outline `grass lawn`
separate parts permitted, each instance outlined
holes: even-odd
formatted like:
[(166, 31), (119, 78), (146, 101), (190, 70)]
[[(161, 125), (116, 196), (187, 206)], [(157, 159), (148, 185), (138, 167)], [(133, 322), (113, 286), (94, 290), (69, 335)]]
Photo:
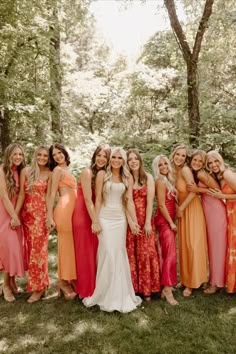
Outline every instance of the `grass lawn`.
[[(30, 305), (26, 301), (28, 294), (18, 295), (16, 303), (6, 303), (1, 297), (0, 302), (0, 353), (17, 353), (22, 354), (45, 353), (88, 354), (103, 353), (166, 354), (194, 353), (198, 354), (207, 353), (215, 354), (219, 353), (236, 354), (236, 294), (228, 295), (223, 292), (211, 296), (203, 295), (199, 289), (189, 298), (183, 298), (180, 290), (176, 290), (175, 295), (179, 302), (179, 306), (172, 307), (162, 300), (156, 300), (149, 303), (143, 303), (138, 310), (128, 314), (112, 313), (103, 313), (96, 307), (88, 309), (84, 307), (80, 300), (67, 301), (63, 298), (57, 299), (56, 292), (56, 237), (51, 237), (50, 242), (50, 256), (49, 254), (51, 284), (47, 297), (41, 301)], [(17, 283), (25, 287), (26, 278)]]

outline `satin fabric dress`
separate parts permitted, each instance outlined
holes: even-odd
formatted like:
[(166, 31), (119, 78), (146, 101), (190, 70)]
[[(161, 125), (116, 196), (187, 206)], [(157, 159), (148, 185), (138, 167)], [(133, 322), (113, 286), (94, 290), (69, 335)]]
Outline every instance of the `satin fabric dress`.
[[(11, 217), (6, 210), (4, 204), (0, 198), (0, 270), (4, 270), (6, 272), (11, 276), (24, 276), (24, 268), (23, 241), (23, 233), (21, 225), (13, 230), (10, 226)], [(15, 167), (12, 168), (14, 178), (16, 182), (16, 187), (19, 188), (19, 178), (18, 173)], [(15, 208), (17, 200), (17, 195), (10, 200)]]
[(75, 177), (66, 171), (64, 171), (64, 174), (59, 182), (59, 190), (62, 188), (66, 188), (66, 192), (63, 192), (63, 195), (60, 195), (59, 200), (56, 207), (54, 211), (54, 221), (55, 221), (58, 238), (58, 278), (62, 280), (66, 280), (68, 281), (76, 279), (76, 275), (75, 254), (73, 233), (72, 222), (72, 217), (75, 205), (77, 194), (76, 185), (76, 181)]
[[(191, 288), (198, 288), (203, 283), (207, 281), (207, 252), (206, 231), (206, 227), (204, 215), (201, 203), (198, 196), (196, 195), (184, 210), (182, 217), (178, 219), (178, 237), (180, 272), (181, 281), (184, 286)], [(181, 205), (188, 195), (187, 185), (183, 177), (181, 176), (177, 179), (176, 188), (178, 191), (179, 204)]]
[[(176, 232), (171, 229), (168, 222), (162, 214), (158, 206), (154, 218), (156, 228), (157, 228), (159, 236), (159, 240), (161, 255), (161, 286), (174, 286), (177, 282), (177, 266), (176, 249), (176, 245), (175, 240)], [(175, 204), (175, 194), (169, 193), (166, 187), (165, 196), (165, 204), (170, 216), (173, 221), (175, 220), (175, 215), (176, 211)]]
[[(227, 235), (228, 245), (227, 249), (226, 264), (226, 285), (228, 293), (232, 293), (236, 291), (236, 200), (232, 200), (226, 199), (227, 217), (228, 222)], [(221, 191), (225, 194), (234, 194), (236, 193), (231, 187), (226, 184), (224, 184)]]
[[(82, 298), (90, 296), (93, 294), (95, 288), (96, 276), (96, 260), (98, 244), (98, 239), (96, 234), (92, 233), (91, 228), (91, 221), (85, 202), (82, 187), (80, 182), (78, 188), (77, 197), (72, 222), (73, 220), (73, 229), (75, 249), (77, 280), (74, 282), (76, 291), (79, 295)], [(94, 190), (93, 193), (93, 201), (94, 199)]]
[(44, 180), (39, 180), (35, 181), (31, 191), (27, 191), (28, 185), (28, 180), (26, 180), (24, 188), (25, 188), (25, 199), (22, 211), (22, 215), (24, 234), (27, 247), (28, 271), (28, 277), (27, 290), (28, 292), (35, 291), (40, 291), (44, 289), (49, 285), (48, 266), (48, 242), (49, 232), (46, 226), (46, 197), (48, 182)]
[(135, 295), (132, 283), (130, 270), (126, 247), (127, 222), (122, 200), (122, 197), (125, 191), (125, 187), (123, 183), (113, 183), (108, 180), (105, 184), (105, 191), (103, 203), (99, 215), (99, 220), (103, 231), (98, 236), (99, 242), (97, 258), (98, 262), (95, 291), (91, 297), (88, 297), (83, 300), (84, 305), (88, 307), (98, 305), (101, 310), (109, 312), (116, 311), (125, 313), (135, 310), (137, 306), (142, 302), (141, 298)]
[[(210, 275), (209, 280), (209, 284), (219, 287), (225, 287), (225, 268), (227, 245), (227, 222), (226, 207), (223, 201), (209, 195), (203, 192), (201, 195), (203, 209), (204, 211), (207, 229), (207, 234), (208, 254)], [(201, 182), (197, 184), (201, 188), (206, 188), (208, 187)]]
[(153, 293), (160, 291), (160, 272), (158, 250), (155, 229), (154, 224), (152, 224), (152, 232), (150, 236), (146, 236), (143, 230), (146, 218), (147, 194), (147, 186), (145, 185), (138, 189), (133, 189), (133, 198), (135, 206), (138, 223), (141, 229), (141, 233), (137, 236), (133, 235), (129, 227), (128, 227), (126, 243), (127, 250), (131, 272), (133, 286), (135, 293), (143, 294), (145, 296), (149, 296)]

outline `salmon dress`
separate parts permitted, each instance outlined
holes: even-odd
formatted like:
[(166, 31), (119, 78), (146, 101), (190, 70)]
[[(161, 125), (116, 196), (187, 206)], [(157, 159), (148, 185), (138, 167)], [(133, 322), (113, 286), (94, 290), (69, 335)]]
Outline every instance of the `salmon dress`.
[[(227, 291), (228, 293), (232, 293), (236, 291), (236, 200), (230, 200), (226, 199), (226, 203), (228, 222), (227, 236), (228, 238), (228, 244), (226, 260), (226, 283)], [(235, 194), (235, 192), (231, 187), (226, 184), (224, 184), (222, 188), (222, 192), (225, 194)]]
[(66, 171), (64, 171), (64, 174), (59, 182), (59, 190), (66, 187), (66, 192), (59, 196), (59, 200), (56, 207), (54, 211), (54, 221), (55, 221), (58, 238), (58, 278), (61, 280), (65, 280), (67, 281), (76, 279), (76, 274), (75, 255), (73, 234), (72, 223), (72, 217), (75, 205), (76, 198), (77, 194), (76, 185), (76, 181), (75, 177)]
[(35, 291), (41, 291), (49, 285), (48, 266), (48, 242), (49, 232), (46, 226), (46, 197), (48, 181), (44, 180), (37, 180), (35, 181), (31, 191), (27, 191), (28, 185), (28, 179), (25, 182), (25, 199), (21, 215), (23, 221), (24, 235), (27, 247), (28, 271), (28, 279), (27, 290), (28, 292)]
[[(196, 195), (184, 210), (182, 217), (178, 219), (178, 240), (179, 252), (180, 274), (182, 284), (186, 287), (191, 288), (198, 288), (203, 283), (207, 281), (207, 252), (206, 231), (206, 227), (204, 215), (201, 203), (197, 195)], [(176, 188), (178, 192), (179, 205), (181, 205), (188, 195), (187, 185), (182, 175), (178, 177), (176, 184)]]
[(138, 223), (141, 229), (141, 233), (137, 236), (132, 234), (131, 229), (128, 227), (126, 242), (127, 251), (131, 272), (132, 281), (135, 293), (143, 294), (145, 296), (149, 296), (153, 293), (160, 291), (160, 271), (158, 251), (155, 228), (153, 223), (152, 226), (152, 232), (150, 236), (146, 236), (143, 230), (145, 224), (146, 216), (147, 194), (147, 186), (145, 185), (138, 189), (133, 189), (133, 197), (136, 213)]
[[(203, 192), (201, 195), (202, 204), (205, 216), (207, 231), (208, 256), (209, 260), (209, 268), (210, 272), (209, 283), (214, 286), (219, 287), (225, 287), (225, 264), (226, 260), (227, 240), (227, 221), (226, 208), (224, 202), (221, 200), (211, 196)], [(199, 181), (198, 186), (201, 188), (207, 188), (206, 185)]]
[[(0, 198), (0, 270), (4, 270), (6, 272), (11, 276), (24, 276), (24, 267), (23, 244), (23, 234), (21, 226), (14, 229), (13, 230), (10, 226), (11, 217), (6, 210), (4, 204)], [(17, 170), (14, 165), (12, 168), (14, 178), (16, 182), (16, 187), (19, 188), (19, 178)], [(10, 200), (15, 208), (17, 200), (17, 195)]]
[[(177, 282), (177, 268), (176, 245), (175, 240), (176, 232), (171, 229), (169, 224), (165, 218), (160, 211), (158, 207), (157, 208), (154, 219), (156, 228), (157, 228), (159, 236), (160, 249), (161, 253), (161, 286), (174, 286)], [(176, 211), (175, 204), (175, 193), (170, 193), (166, 187), (166, 191), (165, 204), (167, 209), (172, 220), (175, 220), (175, 215)]]
[[(76, 261), (77, 279), (74, 283), (76, 292), (78, 293), (81, 298), (87, 297), (92, 295), (94, 291), (95, 287), (96, 277), (96, 260), (98, 244), (98, 239), (96, 234), (92, 233), (91, 228), (91, 221), (85, 202), (82, 187), (80, 182), (78, 185), (78, 193), (72, 220), (73, 224), (73, 229)], [(95, 199), (93, 190), (93, 200)]]

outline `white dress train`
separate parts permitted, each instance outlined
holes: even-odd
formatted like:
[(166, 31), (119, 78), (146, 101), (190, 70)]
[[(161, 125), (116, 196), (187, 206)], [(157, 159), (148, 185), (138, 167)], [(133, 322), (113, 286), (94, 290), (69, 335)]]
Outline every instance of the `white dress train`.
[(109, 312), (116, 311), (125, 313), (133, 311), (142, 302), (141, 298), (135, 295), (132, 284), (130, 269), (126, 248), (126, 243), (127, 223), (122, 201), (122, 197), (125, 190), (125, 187), (123, 183), (106, 182), (105, 187), (105, 199), (102, 205), (99, 216), (99, 220), (103, 231), (98, 235), (99, 243), (97, 256), (98, 266), (97, 264), (96, 286), (93, 295), (83, 300), (84, 305), (88, 307), (98, 305), (101, 310)]

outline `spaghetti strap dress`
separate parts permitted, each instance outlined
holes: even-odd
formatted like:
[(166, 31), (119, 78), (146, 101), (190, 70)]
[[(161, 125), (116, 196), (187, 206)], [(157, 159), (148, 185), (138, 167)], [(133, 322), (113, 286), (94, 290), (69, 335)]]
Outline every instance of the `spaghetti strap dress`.
[(65, 170), (64, 174), (59, 182), (59, 190), (62, 188), (66, 188), (66, 193), (60, 196), (57, 205), (54, 211), (54, 221), (55, 221), (58, 238), (58, 277), (60, 280), (64, 280), (68, 281), (76, 279), (76, 273), (75, 256), (74, 243), (72, 223), (72, 217), (75, 205), (76, 198), (77, 194), (76, 185), (76, 178)]

